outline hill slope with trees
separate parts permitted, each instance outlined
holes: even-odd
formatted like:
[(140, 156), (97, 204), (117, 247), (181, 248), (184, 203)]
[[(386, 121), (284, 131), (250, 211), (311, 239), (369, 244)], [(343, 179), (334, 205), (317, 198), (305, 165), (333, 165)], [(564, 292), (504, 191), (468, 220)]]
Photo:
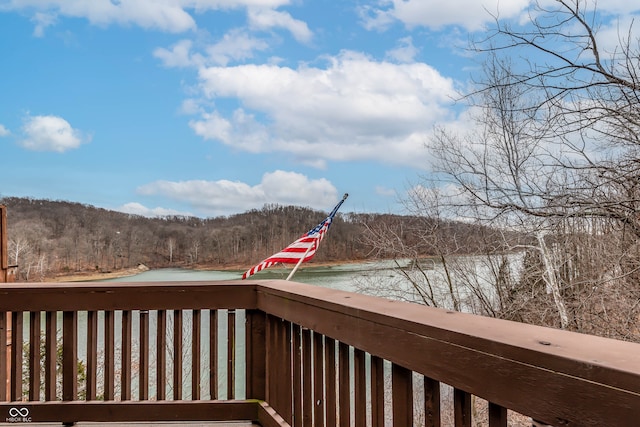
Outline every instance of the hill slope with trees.
[[(205, 218), (173, 216), (150, 218), (113, 211), (73, 202), (25, 198), (7, 197), (0, 199), (0, 203), (8, 207), (9, 263), (18, 266), (18, 281), (35, 281), (61, 274), (81, 272), (107, 272), (133, 268), (141, 264), (151, 268), (174, 267), (199, 268), (247, 268), (285, 247), (324, 219), (328, 213), (305, 208), (292, 206), (266, 205), (261, 209), (225, 217)], [(403, 243), (416, 248), (415, 256), (434, 255), (433, 247), (419, 243), (420, 236), (415, 234), (418, 218), (398, 215), (338, 213), (320, 250), (312, 261), (317, 263), (354, 261), (374, 258), (379, 253), (369, 239), (364, 237), (373, 225), (383, 224), (397, 231), (397, 236)], [(465, 242), (456, 242), (464, 247), (465, 252), (473, 252), (475, 233), (465, 230), (468, 225), (452, 223), (448, 227), (457, 229), (459, 233), (448, 232), (449, 235), (465, 236)]]

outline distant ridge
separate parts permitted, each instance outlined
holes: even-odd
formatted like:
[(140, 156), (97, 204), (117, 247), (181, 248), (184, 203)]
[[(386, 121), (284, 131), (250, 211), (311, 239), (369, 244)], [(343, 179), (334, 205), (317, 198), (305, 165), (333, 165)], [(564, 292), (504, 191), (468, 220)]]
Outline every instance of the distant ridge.
[[(206, 218), (171, 216), (152, 218), (118, 212), (76, 202), (18, 197), (2, 197), (0, 203), (7, 206), (10, 262), (19, 264), (19, 280), (33, 281), (63, 273), (114, 271), (135, 268), (141, 264), (150, 268), (171, 267), (196, 268), (224, 268), (230, 266), (246, 267), (283, 248), (325, 217), (328, 213), (295, 206), (266, 205), (261, 209), (224, 217)], [(384, 254), (375, 245), (374, 229), (401, 230), (402, 244), (412, 248), (417, 256), (433, 255), (432, 248), (421, 242), (423, 231), (434, 221), (427, 218), (384, 214), (372, 214), (338, 213), (331, 228), (331, 237), (323, 242), (323, 248), (312, 262), (319, 263), (373, 259)], [(475, 243), (483, 230), (465, 223), (447, 222), (440, 225), (443, 237), (450, 236), (469, 253), (473, 252)]]

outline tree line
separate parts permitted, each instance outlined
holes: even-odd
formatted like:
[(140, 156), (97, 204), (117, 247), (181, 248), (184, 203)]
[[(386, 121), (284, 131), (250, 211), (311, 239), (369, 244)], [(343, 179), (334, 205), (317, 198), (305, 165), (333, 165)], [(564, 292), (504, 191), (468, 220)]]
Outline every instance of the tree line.
[[(62, 273), (83, 272), (106, 272), (132, 268), (142, 264), (151, 268), (174, 267), (201, 268), (247, 268), (285, 247), (324, 219), (328, 213), (303, 207), (268, 204), (262, 208), (235, 215), (210, 218), (171, 216), (151, 218), (107, 210), (89, 205), (66, 201), (11, 197), (0, 198), (0, 204), (7, 206), (9, 263), (18, 266), (18, 281), (36, 281)], [(372, 259), (378, 254), (363, 234), (374, 224), (381, 223), (392, 224), (407, 231), (399, 238), (408, 243), (415, 241), (415, 217), (385, 214), (338, 213), (313, 262), (334, 262)], [(465, 223), (451, 223), (449, 227), (458, 228), (458, 232), (450, 235), (465, 236), (465, 252), (472, 252), (478, 245)], [(434, 253), (431, 247), (424, 246), (417, 249), (416, 256), (428, 256)]]

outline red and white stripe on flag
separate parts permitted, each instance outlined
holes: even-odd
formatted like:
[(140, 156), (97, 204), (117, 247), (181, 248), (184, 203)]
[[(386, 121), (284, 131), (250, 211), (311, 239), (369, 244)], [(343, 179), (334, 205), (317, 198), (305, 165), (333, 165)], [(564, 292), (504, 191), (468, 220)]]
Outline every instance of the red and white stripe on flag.
[(345, 194), (340, 202), (334, 208), (327, 218), (307, 233), (279, 252), (267, 258), (260, 263), (245, 272), (242, 277), (242, 280), (262, 270), (270, 267), (278, 263), (293, 264), (297, 264), (302, 258), (302, 262), (308, 262), (315, 254), (321, 241), (328, 230), (337, 211), (349, 195)]
[(244, 279), (262, 270), (270, 267), (278, 263), (295, 264), (299, 262), (300, 258), (304, 257), (302, 262), (306, 262), (312, 258), (316, 253), (319, 239), (319, 235), (313, 236), (309, 236), (305, 235), (284, 249), (264, 260), (244, 273), (242, 278)]

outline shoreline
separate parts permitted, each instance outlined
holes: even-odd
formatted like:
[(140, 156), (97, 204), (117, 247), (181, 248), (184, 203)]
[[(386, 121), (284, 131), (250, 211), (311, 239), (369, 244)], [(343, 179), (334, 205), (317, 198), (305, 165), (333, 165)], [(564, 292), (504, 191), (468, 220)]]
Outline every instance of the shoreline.
[(42, 278), (41, 282), (59, 283), (64, 282), (76, 282), (91, 281), (114, 278), (133, 276), (150, 270), (150, 268), (143, 265), (138, 266), (138, 267), (106, 272), (77, 272), (66, 274), (62, 273), (54, 276)]
[[(118, 278), (132, 276), (151, 270), (155, 270), (155, 268), (150, 268), (142, 264), (137, 267), (107, 272), (94, 272), (90, 271), (84, 272), (62, 273), (52, 276), (43, 278), (40, 282), (49, 283), (74, 282), (96, 281), (105, 279)], [(223, 266), (184, 266), (162, 267), (156, 269), (169, 268), (176, 268), (188, 270), (203, 271), (243, 271), (252, 267), (250, 266), (236, 264), (230, 265), (228, 264)], [(321, 267), (360, 263), (374, 261), (369, 259), (351, 260), (323, 262), (311, 262), (305, 263), (304, 267)]]

